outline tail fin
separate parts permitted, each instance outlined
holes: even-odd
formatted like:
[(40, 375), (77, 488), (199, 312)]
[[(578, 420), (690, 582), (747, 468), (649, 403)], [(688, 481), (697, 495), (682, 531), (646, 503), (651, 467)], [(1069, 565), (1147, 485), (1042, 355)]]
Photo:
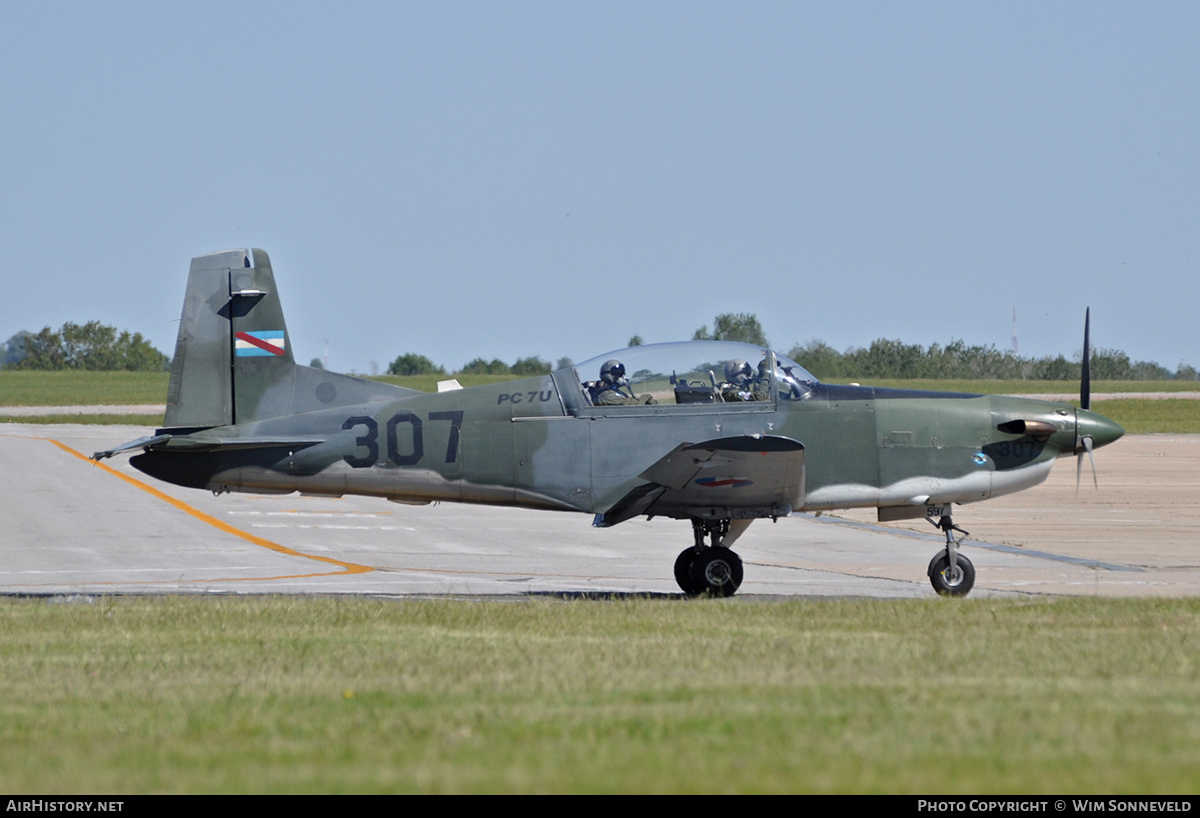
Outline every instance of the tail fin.
[[(226, 425), (286, 414), (295, 365), (269, 259), (264, 250), (229, 250), (192, 259), (169, 385), (164, 425), (168, 427), (204, 427)], [(272, 389), (286, 380), (288, 389)]]
[(296, 365), (268, 255), (260, 249), (227, 251), (193, 258), (170, 376), (164, 427), (174, 429), (225, 426), (330, 408), (419, 395), (415, 390)]

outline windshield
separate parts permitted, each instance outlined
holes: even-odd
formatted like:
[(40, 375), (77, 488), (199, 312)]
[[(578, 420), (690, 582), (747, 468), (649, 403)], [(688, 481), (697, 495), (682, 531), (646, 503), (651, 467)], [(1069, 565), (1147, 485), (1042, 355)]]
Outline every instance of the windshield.
[(756, 345), (714, 341), (694, 341), (637, 346), (607, 353), (575, 365), (574, 370), (583, 390), (593, 403), (610, 402), (602, 399), (606, 391), (619, 393), (644, 403), (647, 396), (656, 404), (747, 402), (777, 400), (801, 400), (810, 396), (816, 379), (800, 365), (784, 356)]

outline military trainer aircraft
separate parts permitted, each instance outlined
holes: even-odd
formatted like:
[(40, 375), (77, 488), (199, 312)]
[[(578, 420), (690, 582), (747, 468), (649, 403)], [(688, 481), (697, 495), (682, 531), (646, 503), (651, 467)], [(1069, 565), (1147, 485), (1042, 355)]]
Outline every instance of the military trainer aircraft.
[(1121, 426), (1090, 411), (1086, 323), (1081, 407), (1030, 399), (822, 384), (792, 359), (758, 346), (720, 342), (689, 342), (632, 347), (542, 376), (464, 389), (451, 379), (428, 393), (296, 365), (268, 255), (253, 248), (193, 258), (169, 382), (164, 429), (93, 457), (136, 452), (130, 464), (159, 480), (215, 492), (358, 494), (415, 504), (449, 501), (585, 512), (602, 528), (645, 514), (691, 521), (695, 544), (679, 554), (673, 571), (686, 594), (731, 595), (743, 580), (742, 560), (729, 548), (754, 520), (800, 512), (874, 506), (881, 521), (926, 517), (946, 535), (927, 572), (936, 592), (961, 597), (974, 586), (974, 567), (960, 549), (951, 507), (1029, 488), (1045, 480), (1056, 457), (1087, 453), (1122, 436)]

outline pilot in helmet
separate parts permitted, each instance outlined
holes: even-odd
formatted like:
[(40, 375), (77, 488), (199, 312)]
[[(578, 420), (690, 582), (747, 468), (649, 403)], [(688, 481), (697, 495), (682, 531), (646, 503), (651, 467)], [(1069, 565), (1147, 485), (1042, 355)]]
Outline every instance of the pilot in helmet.
[(752, 369), (747, 361), (740, 359), (732, 359), (725, 364), (725, 382), (721, 384), (720, 389), (721, 395), (725, 402), (734, 402), (755, 400), (751, 391), (751, 381)]
[(610, 406), (619, 405), (639, 405), (656, 403), (651, 395), (641, 395), (635, 396), (622, 391), (621, 387), (628, 386), (625, 367), (619, 360), (611, 359), (603, 363), (600, 370), (600, 380), (592, 389), (593, 404)]
[(738, 386), (742, 386), (748, 383), (752, 374), (752, 370), (748, 362), (740, 359), (733, 359), (726, 363), (726, 380), (731, 384)]
[(771, 383), (770, 360), (769, 356), (764, 356), (757, 366), (757, 373), (752, 382), (750, 388), (752, 396), (751, 400), (760, 401), (771, 400)]

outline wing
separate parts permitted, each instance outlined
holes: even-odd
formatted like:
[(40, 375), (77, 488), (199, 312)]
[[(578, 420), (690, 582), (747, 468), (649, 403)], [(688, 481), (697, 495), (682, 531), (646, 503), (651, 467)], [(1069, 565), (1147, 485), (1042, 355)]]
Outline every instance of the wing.
[(747, 519), (784, 516), (803, 500), (804, 492), (804, 445), (795, 440), (778, 436), (753, 435), (714, 439), (698, 443), (682, 443), (638, 476), (647, 482), (632, 489), (595, 521), (600, 527), (611, 526), (642, 514), (655, 516)]

